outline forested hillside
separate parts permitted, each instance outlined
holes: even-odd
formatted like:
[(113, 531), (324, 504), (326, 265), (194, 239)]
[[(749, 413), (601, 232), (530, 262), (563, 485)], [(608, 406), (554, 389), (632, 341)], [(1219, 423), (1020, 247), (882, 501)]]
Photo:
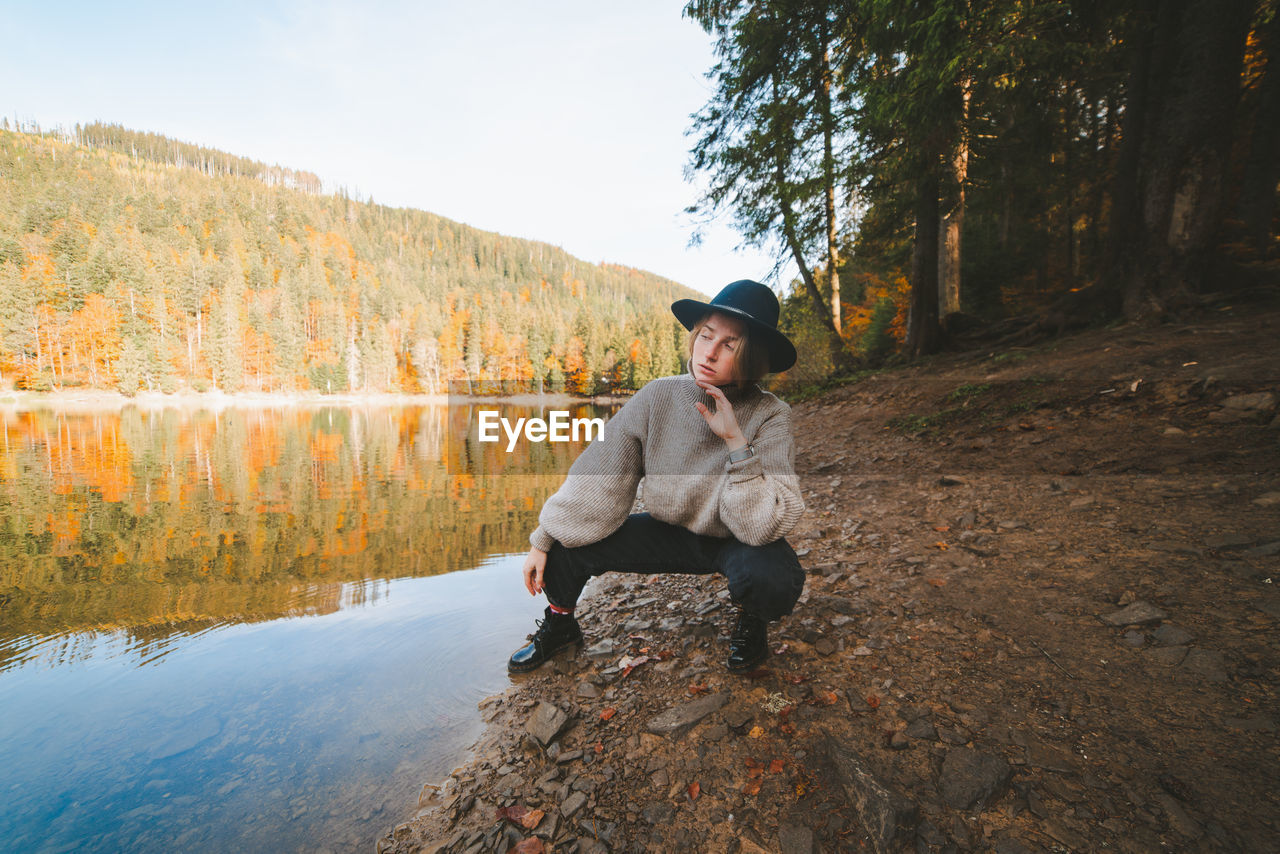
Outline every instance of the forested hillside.
[(39, 390), (82, 388), (162, 390), (479, 393), (524, 388), (589, 392), (640, 386), (654, 376), (678, 371), (681, 331), (666, 309), (672, 300), (696, 294), (670, 281), (627, 267), (583, 262), (547, 244), (484, 232), (424, 211), (392, 208), (321, 192), (318, 177), (110, 125), (89, 125), (64, 134), (0, 130), (0, 387)]

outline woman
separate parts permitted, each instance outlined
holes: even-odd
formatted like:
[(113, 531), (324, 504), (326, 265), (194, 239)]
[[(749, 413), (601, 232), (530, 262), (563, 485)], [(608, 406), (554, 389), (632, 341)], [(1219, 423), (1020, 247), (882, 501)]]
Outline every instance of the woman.
[[(530, 642), (510, 656), (509, 673), (531, 672), (560, 651), (583, 641), (573, 610), (588, 578), (607, 572), (723, 574), (732, 600), (740, 608), (726, 666), (733, 672), (752, 670), (768, 656), (767, 623), (790, 613), (801, 592), (805, 577), (794, 552), (784, 539), (805, 510), (794, 469), (794, 450), (789, 406), (755, 384), (767, 373), (787, 370), (796, 360), (795, 348), (777, 328), (779, 304), (769, 287), (742, 279), (726, 286), (709, 304), (687, 299), (674, 302), (671, 310), (689, 332), (689, 372), (646, 383), (608, 422), (602, 438), (588, 446), (573, 464), (563, 485), (543, 506), (522, 571), (529, 594), (545, 593), (549, 604)], [(642, 476), (646, 513), (629, 515)]]

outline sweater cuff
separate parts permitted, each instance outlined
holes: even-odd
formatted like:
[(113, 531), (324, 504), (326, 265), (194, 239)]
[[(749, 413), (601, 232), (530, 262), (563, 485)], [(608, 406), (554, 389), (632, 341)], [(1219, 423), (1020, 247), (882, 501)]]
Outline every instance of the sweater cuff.
[(748, 481), (763, 476), (763, 466), (759, 455), (755, 454), (746, 459), (736, 462), (726, 462), (726, 471), (729, 477), (729, 482), (734, 484)]
[(529, 536), (529, 541), (532, 546), (542, 551), (549, 552), (556, 541), (545, 531), (540, 524)]

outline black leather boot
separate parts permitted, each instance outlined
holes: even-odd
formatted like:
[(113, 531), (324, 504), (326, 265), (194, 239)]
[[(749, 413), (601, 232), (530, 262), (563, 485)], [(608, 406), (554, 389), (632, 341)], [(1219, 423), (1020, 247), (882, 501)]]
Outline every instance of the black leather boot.
[(767, 623), (762, 617), (740, 610), (736, 627), (730, 639), (730, 652), (727, 662), (728, 669), (732, 672), (742, 672), (752, 670), (763, 662), (768, 654)]
[(508, 664), (508, 673), (525, 673), (536, 669), (564, 648), (581, 643), (584, 637), (573, 614), (557, 614), (548, 607), (545, 611), (545, 619), (537, 621), (538, 629), (530, 638), (530, 642), (511, 655)]

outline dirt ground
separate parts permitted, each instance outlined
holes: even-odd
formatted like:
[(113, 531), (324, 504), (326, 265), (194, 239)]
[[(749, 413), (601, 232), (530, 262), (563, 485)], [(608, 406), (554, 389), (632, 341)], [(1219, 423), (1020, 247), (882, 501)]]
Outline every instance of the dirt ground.
[(1278, 563), (1280, 559), (1280, 304), (1227, 305), (1175, 324), (1095, 330), (1022, 349), (951, 354), (848, 384), (794, 406), (799, 470), (809, 511), (790, 538), (810, 576), (794, 615), (771, 627), (772, 658), (747, 678), (723, 670), (732, 611), (718, 578), (604, 576), (579, 609), (588, 644), (481, 704), (489, 727), (470, 760), (441, 785), (425, 787), (419, 809), (378, 843), (380, 852), (576, 851), (841, 852), (1280, 851)]

